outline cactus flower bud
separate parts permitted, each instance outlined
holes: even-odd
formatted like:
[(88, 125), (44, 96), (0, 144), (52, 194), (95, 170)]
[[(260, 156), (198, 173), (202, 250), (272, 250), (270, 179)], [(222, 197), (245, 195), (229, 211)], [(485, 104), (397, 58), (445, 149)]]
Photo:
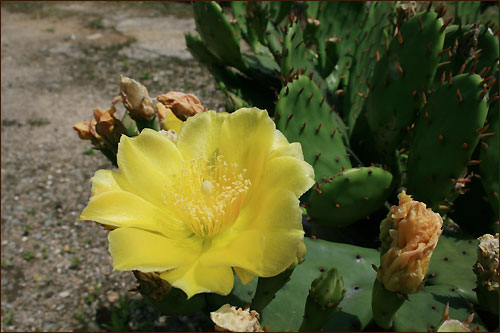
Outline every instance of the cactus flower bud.
[(337, 311), (337, 307), (342, 300), (345, 294), (343, 279), (339, 274), (336, 268), (332, 267), (329, 271), (323, 272), (312, 282), (306, 302), (303, 321), (298, 331), (319, 331), (334, 314)]
[(381, 258), (381, 266), (377, 272), (377, 278), (387, 290), (407, 294), (416, 293), (423, 288), (424, 282), (431, 256), (441, 234), (443, 221), (440, 215), (427, 208), (424, 203), (412, 200), (412, 198), (403, 191), (399, 195), (399, 206), (393, 206), (383, 224), (388, 224), (392, 223), (393, 227), (387, 231), (392, 239), (392, 245)]
[(478, 259), (473, 269), (481, 283), (490, 288), (499, 287), (499, 275), (500, 271), (499, 264), (499, 234), (494, 235), (486, 234), (478, 238), (479, 242), (478, 253)]
[(126, 133), (125, 127), (121, 121), (117, 119), (114, 115), (116, 111), (115, 107), (111, 106), (108, 110), (104, 110), (97, 108), (94, 111), (94, 117), (96, 122), (95, 127), (97, 133), (103, 137), (113, 146), (117, 145), (122, 134)]
[(211, 320), (215, 323), (215, 330), (225, 332), (265, 332), (260, 326), (259, 319), (260, 317), (258, 311), (253, 310), (237, 308), (228, 304), (225, 304), (215, 312), (211, 312), (210, 315)]
[(183, 121), (190, 117), (195, 115), (198, 113), (207, 111), (206, 109), (195, 95), (187, 94), (180, 92), (171, 91), (166, 94), (158, 95), (157, 100), (161, 103), (167, 108), (171, 110), (176, 117)]
[(473, 270), (477, 277), (476, 293), (480, 305), (483, 309), (497, 315), (499, 311), (499, 275), (500, 271), (499, 262), (499, 235), (498, 233), (494, 236), (486, 234), (478, 238), (479, 242), (478, 251), (478, 258), (476, 263), (473, 267)]
[(123, 76), (121, 76), (120, 86), (121, 92), (120, 92), (125, 108), (130, 112), (130, 116), (135, 120), (150, 120), (154, 118), (156, 112), (152, 101), (149, 96), (148, 92), (145, 86), (134, 80)]
[(92, 136), (89, 129), (90, 125), (90, 121), (82, 121), (84, 122), (79, 122), (74, 124), (73, 127), (74, 130), (77, 131), (78, 135), (81, 140), (91, 140)]

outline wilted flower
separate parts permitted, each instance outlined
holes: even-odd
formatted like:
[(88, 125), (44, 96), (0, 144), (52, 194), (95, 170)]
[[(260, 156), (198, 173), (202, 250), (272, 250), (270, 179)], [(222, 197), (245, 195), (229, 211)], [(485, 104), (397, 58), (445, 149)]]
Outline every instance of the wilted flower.
[(498, 288), (499, 284), (499, 275), (500, 271), (499, 260), (499, 234), (494, 235), (486, 234), (478, 238), (479, 242), (478, 251), (478, 259), (473, 268), (480, 282), (489, 289), (494, 288)]
[(92, 197), (79, 218), (117, 227), (109, 233), (109, 246), (115, 270), (138, 270), (142, 272), (160, 272), (160, 278), (185, 291), (189, 298), (197, 293), (212, 292), (227, 295), (232, 290), (234, 282), (233, 268), (243, 283), (248, 283), (255, 276), (269, 277), (279, 274), (292, 264), (300, 250), (303, 234), (298, 197), (313, 185), (314, 173), (312, 167), (304, 161), (300, 144), (288, 142), (275, 126), (266, 111), (255, 109), (239, 109), (231, 114), (208, 111), (187, 119), (181, 129), (176, 142), (153, 130), (145, 129), (139, 136), (132, 138), (122, 136), (118, 150), (119, 173), (106, 170), (98, 170), (93, 178)]
[(211, 312), (210, 315), (211, 320), (215, 323), (215, 330), (225, 332), (264, 332), (260, 326), (259, 319), (260, 317), (257, 311), (253, 310), (237, 308), (228, 304), (225, 304), (215, 312)]
[(73, 128), (76, 132), (77, 131), (79, 138), (83, 140), (91, 140), (92, 136), (90, 132), (90, 121), (84, 121), (73, 124)]
[(134, 80), (123, 76), (121, 76), (120, 86), (121, 92), (120, 92), (125, 108), (130, 112), (130, 116), (135, 120), (149, 120), (154, 118), (156, 112), (152, 101), (149, 96), (148, 92), (145, 86)]
[(391, 246), (381, 258), (381, 266), (377, 272), (377, 278), (387, 290), (407, 294), (416, 293), (423, 288), (423, 280), (427, 272), (430, 259), (434, 249), (442, 232), (441, 228), (443, 223), (441, 216), (427, 208), (424, 203), (412, 200), (412, 198), (403, 191), (399, 195), (399, 205), (392, 207), (387, 217), (382, 223), (381, 230), (387, 230), (392, 240)]
[(192, 116), (198, 113), (207, 111), (206, 109), (195, 95), (172, 91), (165, 94), (161, 95), (157, 97), (157, 100), (165, 106), (166, 108), (171, 110), (176, 117), (183, 121)]

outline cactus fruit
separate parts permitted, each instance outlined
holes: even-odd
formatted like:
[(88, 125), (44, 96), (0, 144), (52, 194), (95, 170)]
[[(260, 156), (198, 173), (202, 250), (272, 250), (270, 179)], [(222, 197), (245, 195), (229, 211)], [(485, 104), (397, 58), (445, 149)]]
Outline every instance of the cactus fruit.
[(480, 306), (486, 310), (494, 314), (498, 314), (499, 310), (499, 275), (500, 271), (499, 260), (499, 235), (498, 233), (494, 236), (486, 234), (478, 238), (479, 244), (477, 254), (478, 258), (476, 263), (473, 268), (477, 278), (477, 283), (476, 292)]
[(310, 196), (308, 203), (308, 213), (314, 221), (324, 225), (335, 226), (339, 227), (346, 226), (370, 215), (382, 206), (390, 193), (389, 189), (392, 179), (392, 175), (388, 172), (380, 168), (374, 167), (362, 167), (349, 169), (330, 178), (326, 178), (316, 185)]
[(394, 151), (401, 142), (423, 102), (421, 97), (426, 91), (433, 79), (439, 60), (439, 53), (442, 48), (444, 40), (444, 33), (441, 29), (442, 21), (435, 12), (424, 12), (416, 15), (395, 30), (395, 34), (387, 50), (375, 67), (368, 97), (366, 114), (369, 126), (374, 136), (376, 148), (385, 160), (391, 160)]
[(275, 120), (277, 128), (284, 134), (290, 142), (301, 142), (304, 155), (304, 159), (314, 167), (316, 180), (320, 181), (323, 177), (329, 177), (340, 172), (345, 168), (350, 168), (351, 165), (334, 119), (330, 113), (335, 111), (330, 108), (318, 87), (306, 76), (299, 76), (297, 79), (282, 88), (278, 102), (275, 109)]
[(481, 77), (475, 74), (463, 74), (454, 77), (447, 82), (445, 82), (432, 94), (423, 108), (415, 125), (415, 132), (410, 149), (407, 174), (408, 190), (414, 195), (417, 200), (423, 201), (433, 208), (437, 208), (454, 186), (464, 181), (463, 174), (480, 137), (479, 130), (483, 127), (487, 112), (487, 105)]
[(323, 326), (337, 311), (337, 307), (342, 300), (346, 292), (342, 278), (335, 267), (323, 273), (312, 282), (306, 302), (303, 321), (299, 329), (302, 332), (319, 331)]

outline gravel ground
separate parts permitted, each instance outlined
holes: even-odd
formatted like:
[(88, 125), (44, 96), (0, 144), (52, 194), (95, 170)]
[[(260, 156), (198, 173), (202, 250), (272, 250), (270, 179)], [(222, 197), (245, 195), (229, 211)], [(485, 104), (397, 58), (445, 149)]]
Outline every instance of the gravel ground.
[[(72, 128), (73, 123), (90, 118), (94, 107), (106, 108), (119, 90), (119, 77), (121, 73), (139, 80), (147, 86), (152, 97), (171, 90), (195, 93), (209, 109), (222, 109), (222, 96), (207, 71), (195, 62), (185, 48), (183, 33), (195, 31), (190, 6), (185, 3), (82, 2), (2, 3), (1, 10), (1, 303), (1, 331), (100, 331), (110, 328), (104, 324), (120, 309), (136, 319), (134, 323), (113, 329), (124, 330), (138, 329), (193, 330), (206, 328), (207, 323), (196, 324), (197, 317), (156, 318), (154, 311), (143, 304), (140, 296), (128, 291), (136, 286), (132, 272), (113, 272), (111, 260), (107, 250), (107, 233), (95, 224), (76, 220), (90, 196), (90, 178), (96, 170), (113, 167), (101, 154), (90, 149), (90, 144), (79, 140)], [(123, 309), (131, 307), (140, 312), (131, 314)], [(141, 316), (150, 320), (149, 326), (143, 326)]]

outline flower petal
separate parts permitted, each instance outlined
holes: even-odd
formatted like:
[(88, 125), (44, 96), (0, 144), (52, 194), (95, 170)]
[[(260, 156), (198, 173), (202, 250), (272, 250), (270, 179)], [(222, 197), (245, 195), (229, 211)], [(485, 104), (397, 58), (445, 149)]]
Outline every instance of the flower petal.
[(120, 227), (134, 227), (148, 230), (160, 233), (167, 237), (176, 239), (189, 237), (193, 232), (181, 221), (177, 220), (168, 214), (168, 211), (162, 210), (138, 196), (129, 192), (121, 191), (109, 191), (92, 196), (87, 206), (83, 211), (79, 220), (89, 220), (108, 225)]
[(312, 187), (314, 183), (314, 170), (310, 164), (302, 160), (287, 156), (282, 156), (270, 160), (266, 165), (262, 181), (259, 189), (254, 189), (254, 191), (259, 192), (277, 188), (292, 191), (295, 195), (299, 197)]
[(220, 140), (221, 144), (219, 150), (227, 162), (231, 162), (235, 163), (242, 169), (247, 169), (246, 175), (254, 185), (258, 182), (263, 171), (266, 160), (271, 149), (275, 134), (275, 124), (268, 116), (267, 111), (254, 108), (242, 108), (229, 115), (222, 125), (221, 129)]
[(126, 136), (122, 136), (119, 144), (117, 159), (120, 171), (126, 181), (120, 184), (124, 190), (130, 191), (155, 204), (160, 208), (163, 204), (163, 200), (161, 195), (164, 186), (172, 171), (180, 168), (182, 161), (182, 157), (174, 143), (165, 136), (151, 129), (144, 129), (139, 136), (132, 138)]
[(228, 295), (231, 291), (234, 285), (234, 275), (230, 266), (223, 266), (211, 267), (203, 265), (200, 261), (194, 262), (196, 263), (184, 265), (175, 269), (161, 273), (160, 277), (166, 280), (174, 286), (183, 290), (189, 298), (198, 293), (207, 292), (213, 292), (224, 295)]
[(213, 266), (218, 265), (228, 265), (242, 268), (254, 275), (268, 277), (278, 274), (290, 266), (296, 256), (299, 245), (304, 233), (301, 222), (301, 211), (298, 200), (292, 192), (274, 191), (272, 195), (267, 196), (258, 207), (256, 200), (242, 211), (238, 219), (230, 229), (214, 238), (210, 248), (202, 254), (200, 259), (204, 264)]
[(177, 146), (183, 157), (187, 160), (196, 159), (202, 157), (208, 157), (214, 153), (217, 149), (219, 144), (220, 130), (222, 124), (227, 117), (228, 113), (217, 113), (214, 111), (208, 111), (206, 112), (200, 113), (193, 117), (188, 118), (184, 123), (178, 136)]
[(119, 173), (114, 172), (110, 170), (97, 170), (91, 180), (92, 182), (92, 196), (94, 196), (104, 192), (122, 190), (117, 180), (120, 175)]
[(300, 160), (304, 160), (301, 144), (297, 142), (289, 143), (285, 136), (278, 130), (276, 130), (273, 144), (271, 153), (269, 157), (270, 159), (281, 156), (288, 156), (293, 157)]
[(235, 267), (233, 269), (238, 276), (243, 285), (245, 285), (249, 283), (253, 280), (255, 276), (243, 268)]
[(155, 233), (135, 228), (119, 228), (110, 232), (108, 236), (109, 242), (109, 250), (113, 258), (113, 266), (115, 270), (139, 270), (143, 272), (162, 271), (174, 268), (195, 261), (201, 251), (201, 241), (194, 237), (183, 240), (172, 240)]

